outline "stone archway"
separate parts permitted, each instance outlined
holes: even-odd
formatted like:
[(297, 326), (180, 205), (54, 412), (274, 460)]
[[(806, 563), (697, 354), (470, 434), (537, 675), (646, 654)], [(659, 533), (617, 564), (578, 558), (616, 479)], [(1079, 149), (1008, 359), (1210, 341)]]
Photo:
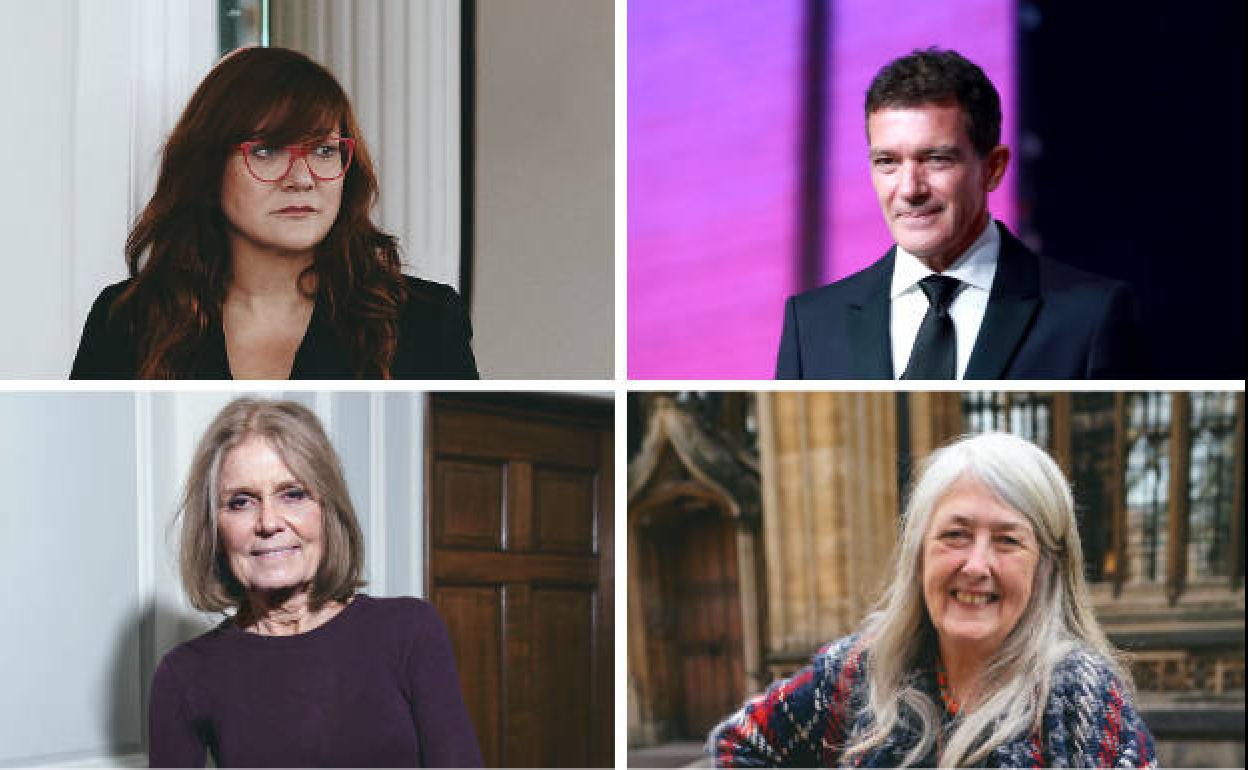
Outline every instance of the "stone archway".
[(674, 739), (701, 739), (714, 723), (731, 712), (758, 685), (760, 616), (756, 541), (759, 529), (758, 469), (668, 396), (655, 396), (641, 447), (629, 467), (629, 645), (630, 745), (648, 745)]

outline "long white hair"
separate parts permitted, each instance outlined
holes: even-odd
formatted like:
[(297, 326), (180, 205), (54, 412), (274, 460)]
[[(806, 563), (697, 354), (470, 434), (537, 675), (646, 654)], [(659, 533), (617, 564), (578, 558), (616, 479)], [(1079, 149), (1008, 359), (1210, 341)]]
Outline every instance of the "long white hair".
[(1010, 508), (1022, 514), (1033, 525), (1040, 551), (1028, 606), (987, 665), (980, 682), (980, 696), (959, 721), (936, 758), (940, 767), (979, 764), (996, 746), (1039, 728), (1053, 670), (1069, 653), (1082, 646), (1100, 654), (1127, 688), (1132, 688), (1129, 672), (1095, 620), (1083, 572), (1082, 550), (1069, 485), (1056, 463), (1042, 450), (1026, 440), (1004, 433), (988, 433), (961, 438), (929, 455), (917, 476), (903, 517), (899, 542), (894, 553), (893, 578), (864, 624), (863, 637), (868, 657), (869, 706), (874, 719), (871, 727), (845, 748), (848, 760), (882, 744), (901, 719), (918, 720), (921, 740), (906, 756), (903, 765), (912, 765), (926, 758), (941, 728), (940, 706), (919, 687), (914, 673), (935, 658), (936, 632), (928, 614), (922, 590), (923, 543), (934, 509), (955, 482), (969, 477), (985, 485)]

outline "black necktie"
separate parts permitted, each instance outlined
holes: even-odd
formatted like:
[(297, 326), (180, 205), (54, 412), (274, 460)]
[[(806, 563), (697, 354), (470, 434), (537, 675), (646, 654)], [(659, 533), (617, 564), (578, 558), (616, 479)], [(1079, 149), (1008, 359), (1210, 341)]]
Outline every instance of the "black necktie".
[(956, 379), (956, 339), (954, 326), (948, 311), (950, 305), (961, 283), (958, 279), (934, 273), (921, 280), (919, 285), (929, 301), (929, 308), (921, 323), (908, 364), (901, 379)]

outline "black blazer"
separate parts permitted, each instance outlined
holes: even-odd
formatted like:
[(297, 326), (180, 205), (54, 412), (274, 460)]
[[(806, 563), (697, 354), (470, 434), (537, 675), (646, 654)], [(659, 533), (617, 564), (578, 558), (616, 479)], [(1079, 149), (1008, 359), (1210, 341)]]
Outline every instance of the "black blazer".
[[(397, 379), (475, 379), (479, 377), (470, 344), (472, 330), (463, 304), (457, 293), (448, 286), (407, 276), (408, 299), (400, 311), (397, 346), (390, 376)], [(121, 318), (109, 318), (110, 307), (130, 281), (124, 281), (105, 288), (97, 298), (87, 318), (69, 378), (74, 379), (134, 379), (137, 366), (136, 341)], [(332, 324), (327, 310), (318, 296), (307, 330), (294, 358), (290, 379), (354, 379), (347, 353)], [(191, 379), (231, 379), (223, 331), (218, 322), (193, 355)]]
[[(1136, 303), (1125, 283), (1100, 277), (1032, 253), (998, 221), (1001, 239), (999, 260), (985, 315), (964, 375), (965, 379), (1043, 379), (1134, 378), (1142, 376), (1141, 326)], [(890, 290), (896, 252), (895, 244), (881, 259), (865, 269), (838, 282), (788, 298), (776, 369), (776, 379), (887, 379), (893, 377), (890, 331)]]

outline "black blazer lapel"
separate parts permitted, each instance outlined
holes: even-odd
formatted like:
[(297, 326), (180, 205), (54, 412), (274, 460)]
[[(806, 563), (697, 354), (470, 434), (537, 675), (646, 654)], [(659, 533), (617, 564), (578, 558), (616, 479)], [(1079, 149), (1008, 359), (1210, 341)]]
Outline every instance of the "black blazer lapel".
[(847, 308), (851, 355), (850, 369), (855, 379), (893, 379), (890, 327), (890, 310), (889, 287), (893, 273), (895, 245), (886, 255), (869, 268), (873, 275), (860, 296), (850, 301)]
[(984, 317), (963, 379), (1002, 379), (1041, 305), (1038, 271), (1038, 259), (1001, 224), (996, 222), (1002, 238), (997, 268)]

